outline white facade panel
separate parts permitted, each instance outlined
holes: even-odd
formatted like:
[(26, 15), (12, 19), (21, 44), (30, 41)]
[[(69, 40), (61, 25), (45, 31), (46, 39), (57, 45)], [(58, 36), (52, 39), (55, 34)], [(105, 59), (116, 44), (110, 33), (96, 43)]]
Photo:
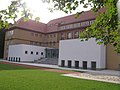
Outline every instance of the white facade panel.
[[(24, 61), (27, 62), (25, 61), (31, 62), (35, 60), (42, 58), (40, 57), (45, 57), (45, 51), (46, 47), (35, 46), (31, 45), (20, 44), (18, 45), (11, 45), (9, 46), (8, 59), (12, 58), (15, 59), (13, 58), (17, 59), (15, 58), (20, 58), (20, 61)], [(30, 53), (33, 52), (33, 54)], [(26, 52), (28, 53), (25, 53)], [(36, 54), (37, 53), (39, 54)]]
[(91, 38), (93, 39), (89, 39), (88, 41), (83, 41), (85, 42), (80, 41), (80, 39), (64, 40), (60, 41), (59, 48), (59, 63), (57, 64), (61, 65), (61, 60), (65, 60), (65, 66), (68, 66), (68, 60), (71, 60), (72, 62), (72, 67), (75, 67), (75, 61), (79, 61), (79, 67), (83, 67), (83, 61), (87, 61), (87, 68), (91, 68), (91, 63), (92, 61), (96, 62), (96, 68), (100, 69), (105, 68), (105, 63), (106, 63), (105, 61), (106, 57), (105, 52), (106, 54), (106, 47), (104, 45), (100, 45), (96, 44), (96, 43), (95, 39)]

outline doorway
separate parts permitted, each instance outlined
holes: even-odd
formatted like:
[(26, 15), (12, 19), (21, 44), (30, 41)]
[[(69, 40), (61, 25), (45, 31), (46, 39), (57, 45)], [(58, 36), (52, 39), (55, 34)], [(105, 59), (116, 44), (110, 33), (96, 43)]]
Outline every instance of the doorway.
[(68, 68), (71, 68), (71, 61), (69, 59), (68, 64)]
[(79, 61), (75, 61), (75, 68), (78, 69), (79, 67)]
[(61, 60), (61, 67), (65, 67), (65, 60)]
[(91, 68), (92, 70), (96, 70), (96, 62), (91, 62)]
[(87, 69), (87, 61), (83, 61), (83, 69)]

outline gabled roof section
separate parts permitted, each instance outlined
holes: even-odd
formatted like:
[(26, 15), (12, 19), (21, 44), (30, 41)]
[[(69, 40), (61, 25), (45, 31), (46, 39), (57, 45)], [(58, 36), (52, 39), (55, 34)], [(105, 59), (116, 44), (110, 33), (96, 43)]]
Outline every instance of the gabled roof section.
[[(41, 22), (37, 22), (33, 20), (24, 21), (24, 18), (19, 19), (15, 25), (13, 27), (15, 26), (21, 28), (27, 29), (33, 31), (44, 33), (49, 33), (58, 31), (58, 27), (61, 25), (63, 25), (71, 23), (80, 22), (90, 20), (92, 20), (97, 19), (95, 18), (99, 15), (97, 14), (91, 10), (87, 11), (86, 11), (80, 14), (81, 15), (77, 18), (75, 18), (75, 14), (59, 18), (49, 21), (47, 24)], [(103, 8), (99, 10), (99, 13), (104, 12), (105, 12), (105, 9)]]
[(33, 20), (31, 20), (25, 21), (24, 18), (22, 18), (18, 20), (14, 26), (15, 26), (26, 29), (33, 30), (31, 31), (44, 32), (42, 33), (46, 32), (46, 24), (45, 23), (37, 22)]
[[(95, 19), (97, 16), (97, 14), (94, 14), (96, 13), (91, 10), (88, 11), (86, 11), (80, 14), (81, 15), (77, 18), (75, 18), (75, 14), (63, 17), (49, 21), (47, 24), (47, 32), (52, 32), (57, 30), (58, 29), (58, 25), (59, 25), (62, 24), (60, 25), (64, 24), (62, 25), (76, 22), (80, 22), (88, 20)], [(99, 12), (103, 12), (106, 10), (103, 8), (99, 10)]]

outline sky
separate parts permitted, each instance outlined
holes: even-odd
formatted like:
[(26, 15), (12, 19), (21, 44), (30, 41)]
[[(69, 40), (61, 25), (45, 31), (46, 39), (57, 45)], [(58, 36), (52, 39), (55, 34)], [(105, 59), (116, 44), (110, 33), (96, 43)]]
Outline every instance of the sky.
[[(51, 12), (47, 9), (53, 5), (47, 3), (43, 3), (42, 0), (22, 0), (26, 2), (27, 6), (31, 11), (35, 17), (40, 17), (40, 22), (46, 23), (50, 21), (51, 20), (65, 16), (69, 15), (71, 14), (66, 14), (62, 11), (57, 11)], [(9, 4), (10, 6), (10, 2), (13, 0), (0, 0), (0, 9), (5, 9)], [(89, 10), (89, 8), (87, 9), (83, 9), (82, 7), (82, 10), (87, 11), (85, 10)], [(76, 12), (71, 13), (73, 14)]]

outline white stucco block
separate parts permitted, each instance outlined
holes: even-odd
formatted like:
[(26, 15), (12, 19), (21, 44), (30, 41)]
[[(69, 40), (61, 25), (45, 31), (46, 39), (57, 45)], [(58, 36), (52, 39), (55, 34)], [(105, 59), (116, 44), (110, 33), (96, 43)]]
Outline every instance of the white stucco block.
[[(8, 54), (8, 58), (12, 58), (10, 57), (15, 58), (13, 57), (18, 58), (20, 58), (20, 61), (26, 61), (30, 62), (41, 58), (41, 57), (45, 57), (45, 51), (46, 47), (43, 47), (31, 45), (19, 44), (17, 45), (10, 45), (9, 48)], [(24, 52), (27, 51), (27, 54)], [(33, 52), (33, 54), (30, 53)], [(38, 54), (35, 53), (39, 52), (38, 53)], [(43, 55), (40, 54), (43, 53)]]
[(87, 67), (90, 68), (91, 68), (91, 62), (94, 61), (96, 62), (96, 68), (100, 69), (101, 68), (105, 68), (106, 60), (106, 47), (103, 45), (98, 45), (93, 37), (92, 39), (90, 39), (87, 41), (80, 41), (80, 39), (63, 40), (60, 41), (59, 46), (59, 60), (58, 65), (61, 65), (61, 60), (65, 60), (65, 66), (69, 65), (68, 64), (68, 60), (71, 60), (72, 61), (72, 65), (73, 67), (75, 66), (75, 62), (76, 60), (79, 61), (79, 66), (82, 67), (82, 63), (83, 61), (87, 61)]

